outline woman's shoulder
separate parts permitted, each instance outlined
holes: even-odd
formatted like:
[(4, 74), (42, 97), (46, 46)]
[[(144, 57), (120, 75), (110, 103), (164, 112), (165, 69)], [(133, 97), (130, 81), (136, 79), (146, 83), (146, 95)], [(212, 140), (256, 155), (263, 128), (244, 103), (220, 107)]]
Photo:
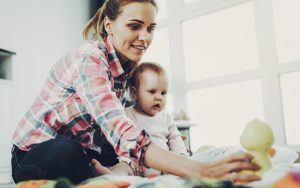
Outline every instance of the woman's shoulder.
[(82, 44), (71, 50), (64, 55), (57, 61), (56, 66), (58, 65), (58, 67), (61, 63), (65, 63), (69, 65), (68, 67), (75, 65), (82, 62), (86, 59), (89, 58), (94, 60), (92, 61), (103, 62), (106, 64), (106, 53), (104, 47), (99, 47), (104, 45), (99, 43), (101, 43), (101, 41), (93, 40), (84, 40)]
[(102, 42), (98, 40), (85, 40), (82, 44), (76, 51), (78, 51), (81, 55), (86, 56), (92, 55), (105, 56), (106, 51), (105, 44)]
[[(107, 58), (108, 56), (105, 44), (99, 40), (85, 40), (81, 45), (76, 48), (72, 50), (63, 57), (63, 59), (68, 59), (71, 64), (80, 64), (83, 62), (95, 62), (98, 64), (105, 65), (103, 66), (108, 67), (108, 60)], [(84, 64), (88, 65), (87, 63)]]

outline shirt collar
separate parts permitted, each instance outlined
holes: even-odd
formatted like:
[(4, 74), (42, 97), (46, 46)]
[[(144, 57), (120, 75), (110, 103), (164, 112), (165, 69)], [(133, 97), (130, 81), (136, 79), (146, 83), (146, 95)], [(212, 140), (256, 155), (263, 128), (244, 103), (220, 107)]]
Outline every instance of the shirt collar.
[(102, 40), (104, 43), (104, 44), (100, 42), (99, 48), (106, 51), (107, 53), (107, 58), (109, 66), (109, 68), (113, 77), (117, 77), (124, 73), (124, 70), (118, 57), (117, 56), (116, 50), (114, 48), (112, 41), (110, 37), (103, 37)]

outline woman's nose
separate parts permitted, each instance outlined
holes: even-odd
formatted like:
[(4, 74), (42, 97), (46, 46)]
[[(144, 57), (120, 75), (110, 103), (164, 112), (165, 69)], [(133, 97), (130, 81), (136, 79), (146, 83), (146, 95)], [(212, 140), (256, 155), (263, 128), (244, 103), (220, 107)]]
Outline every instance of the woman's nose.
[(149, 41), (150, 39), (150, 35), (147, 30), (145, 32), (144, 30), (140, 32), (139, 36), (139, 40), (144, 41)]

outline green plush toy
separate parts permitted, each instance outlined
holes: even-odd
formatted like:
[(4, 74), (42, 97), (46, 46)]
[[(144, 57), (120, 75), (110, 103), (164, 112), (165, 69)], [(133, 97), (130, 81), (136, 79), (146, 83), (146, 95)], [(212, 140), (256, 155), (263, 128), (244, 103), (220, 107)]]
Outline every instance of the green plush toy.
[(248, 123), (245, 128), (241, 136), (240, 137), (240, 141), (241, 145), (254, 157), (253, 162), (257, 164), (262, 168), (258, 171), (243, 171), (243, 173), (251, 173), (257, 175), (261, 177), (263, 173), (270, 169), (272, 166), (270, 159), (269, 159), (272, 148), (273, 143), (274, 141), (274, 137), (273, 132), (270, 126), (266, 123), (258, 119), (254, 119), (254, 120)]

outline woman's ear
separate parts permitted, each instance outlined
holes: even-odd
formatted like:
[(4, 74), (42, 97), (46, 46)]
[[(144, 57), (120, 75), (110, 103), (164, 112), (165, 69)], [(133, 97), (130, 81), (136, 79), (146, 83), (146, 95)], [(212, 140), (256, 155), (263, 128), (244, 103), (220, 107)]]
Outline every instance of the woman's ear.
[(111, 27), (111, 23), (112, 24), (110, 19), (106, 16), (105, 17), (103, 23), (104, 24), (104, 28), (108, 35), (112, 35)]
[(137, 91), (135, 87), (130, 87), (130, 93), (131, 97), (133, 100), (137, 100)]

